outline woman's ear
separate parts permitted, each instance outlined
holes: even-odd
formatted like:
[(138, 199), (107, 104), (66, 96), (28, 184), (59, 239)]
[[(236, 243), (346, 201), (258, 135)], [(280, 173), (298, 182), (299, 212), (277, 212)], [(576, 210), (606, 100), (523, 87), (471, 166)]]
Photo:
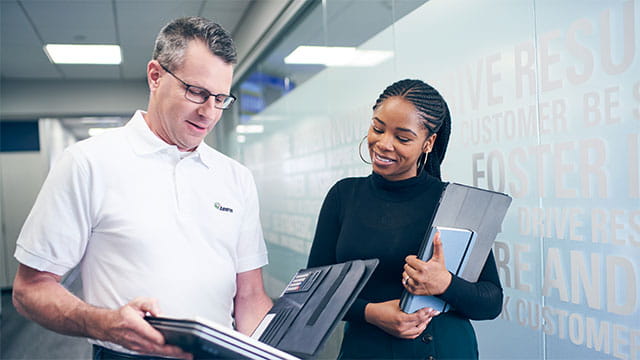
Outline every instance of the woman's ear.
[(431, 134), (427, 139), (424, 144), (422, 149), (424, 153), (428, 153), (432, 151), (437, 135), (438, 134)]

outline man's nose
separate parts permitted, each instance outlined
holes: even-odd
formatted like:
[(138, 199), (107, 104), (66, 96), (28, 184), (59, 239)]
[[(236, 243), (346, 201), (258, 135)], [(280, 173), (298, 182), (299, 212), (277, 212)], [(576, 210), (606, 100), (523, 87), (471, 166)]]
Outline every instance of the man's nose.
[(199, 106), (198, 110), (198, 114), (208, 119), (211, 119), (215, 121), (220, 118), (223, 110), (215, 107), (215, 97), (209, 97), (204, 103)]

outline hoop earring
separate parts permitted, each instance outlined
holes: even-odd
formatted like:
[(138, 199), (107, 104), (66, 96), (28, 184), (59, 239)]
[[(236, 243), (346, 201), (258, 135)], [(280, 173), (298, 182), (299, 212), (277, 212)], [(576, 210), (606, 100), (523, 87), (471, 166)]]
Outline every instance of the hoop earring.
[(367, 138), (367, 135), (365, 135), (359, 143), (358, 150), (359, 155), (362, 161), (366, 164), (370, 165), (373, 163), (371, 162), (366, 160), (364, 156), (362, 154), (362, 150), (361, 152), (362, 145)]
[(425, 169), (428, 158), (430, 151), (423, 153), (423, 156), (420, 157), (424, 159), (424, 160), (420, 165), (420, 161), (418, 161), (418, 169), (417, 176), (419, 176), (424, 170)]

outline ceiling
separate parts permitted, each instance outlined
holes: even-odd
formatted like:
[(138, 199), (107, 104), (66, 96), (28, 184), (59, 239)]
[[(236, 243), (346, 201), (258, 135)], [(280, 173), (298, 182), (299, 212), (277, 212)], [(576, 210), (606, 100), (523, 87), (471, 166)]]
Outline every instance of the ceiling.
[[(325, 67), (316, 65), (286, 65), (282, 59), (299, 45), (358, 46), (368, 39), (420, 5), (426, 0), (250, 0), (0, 0), (0, 76), (3, 81), (21, 82), (41, 88), (41, 81), (55, 83), (54, 88), (77, 81), (105, 80), (119, 82), (144, 81), (146, 64), (150, 59), (155, 38), (161, 27), (176, 17), (197, 15), (212, 19), (230, 31), (236, 42), (240, 62), (250, 63), (261, 42), (266, 43), (276, 17), (287, 12), (283, 8), (302, 8), (303, 4), (314, 5), (306, 7), (310, 11), (302, 11), (288, 27), (276, 46), (268, 49), (260, 63), (260, 71), (292, 79), (298, 86)], [(121, 46), (123, 60), (120, 65), (69, 65), (51, 64), (42, 47), (47, 43), (116, 44)], [(101, 123), (106, 127), (116, 126), (129, 119), (61, 117), (61, 123), (79, 139), (87, 137), (89, 128)]]
[[(0, 0), (0, 74), (3, 79), (46, 79), (55, 80), (78, 79), (103, 79), (120, 80), (143, 79), (145, 75), (145, 64), (150, 59), (155, 37), (163, 25), (176, 17), (197, 15), (213, 19), (233, 34), (241, 25), (246, 12), (256, 0), (74, 0)], [(120, 65), (58, 65), (50, 63), (42, 48), (49, 43), (104, 44), (117, 44), (121, 46), (123, 60)]]
[[(260, 34), (236, 37), (237, 30), (259, 32), (267, 28), (274, 15), (288, 0), (0, 0), (0, 76), (3, 81), (21, 82), (35, 85), (44, 82), (58, 86), (69, 86), (75, 81), (103, 81), (120, 82), (145, 81), (146, 63), (150, 60), (156, 35), (165, 24), (178, 17), (198, 15), (214, 20), (230, 32), (236, 41), (239, 54), (255, 45), (241, 43), (258, 41)], [(96, 44), (120, 44), (123, 59), (121, 65), (71, 65), (51, 64), (43, 49), (44, 45), (51, 43)], [(65, 117), (59, 118), (61, 124), (77, 139), (89, 137), (89, 128), (121, 126), (129, 118), (107, 117)], [(254, 25), (261, 22), (265, 24), (261, 27)]]

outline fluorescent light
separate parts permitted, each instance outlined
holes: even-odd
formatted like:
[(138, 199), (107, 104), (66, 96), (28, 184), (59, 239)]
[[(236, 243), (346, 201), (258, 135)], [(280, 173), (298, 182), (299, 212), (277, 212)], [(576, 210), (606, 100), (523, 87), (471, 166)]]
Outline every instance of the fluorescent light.
[(357, 50), (353, 57), (349, 61), (342, 66), (370, 67), (377, 65), (385, 61), (393, 56), (393, 52), (389, 51), (369, 50)]
[(320, 64), (329, 66), (338, 62), (342, 62), (344, 58), (351, 58), (356, 50), (354, 47), (336, 47), (314, 46), (299, 46), (290, 54), (284, 59), (285, 63), (290, 64)]
[(374, 66), (381, 63), (389, 58), (393, 57), (393, 52), (389, 51), (373, 50), (363, 50), (352, 47), (336, 47), (314, 46), (298, 46), (292, 53), (285, 57), (284, 62), (288, 64), (319, 64), (329, 66), (340, 66), (363, 67)]
[(264, 126), (260, 124), (257, 124), (253, 125), (237, 125), (236, 128), (236, 133), (241, 134), (249, 134), (262, 133), (264, 130)]
[(52, 63), (61, 64), (96, 64), (117, 65), (121, 63), (121, 51), (119, 45), (89, 45), (67, 44), (46, 44), (44, 50)]
[(103, 125), (121, 125), (126, 122), (127, 119), (124, 119), (120, 117), (82, 117), (79, 122), (84, 125), (96, 125), (94, 124)]

